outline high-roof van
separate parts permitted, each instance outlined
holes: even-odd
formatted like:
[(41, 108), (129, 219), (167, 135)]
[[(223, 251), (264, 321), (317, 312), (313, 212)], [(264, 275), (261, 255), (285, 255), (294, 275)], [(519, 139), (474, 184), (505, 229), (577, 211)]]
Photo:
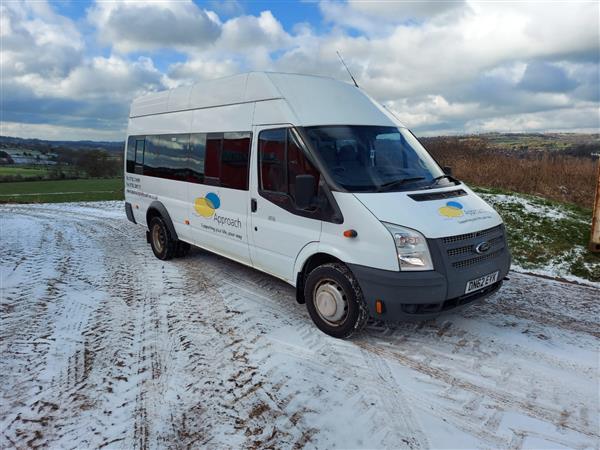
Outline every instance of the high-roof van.
[(224, 256), (284, 280), (296, 288), (296, 301), (304, 304), (317, 327), (331, 336), (344, 338), (361, 329), (370, 317), (381, 320), (427, 319), (477, 301), (497, 291), (508, 273), (511, 260), (502, 219), (486, 202), (460, 181), (439, 166), (410, 131), (393, 114), (358, 87), (330, 78), (295, 74), (252, 72), (148, 95), (132, 101), (125, 152), (125, 203), (128, 220), (146, 227), (146, 236), (156, 257), (163, 260), (183, 256), (192, 245)]

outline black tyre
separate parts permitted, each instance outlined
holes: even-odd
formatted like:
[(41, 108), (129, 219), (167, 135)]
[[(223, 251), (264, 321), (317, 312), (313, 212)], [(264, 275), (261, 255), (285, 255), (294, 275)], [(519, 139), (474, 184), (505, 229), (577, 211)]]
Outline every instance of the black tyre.
[(327, 263), (316, 268), (308, 275), (304, 289), (307, 308), (314, 323), (320, 330), (329, 335), (338, 338), (347, 338), (364, 328), (368, 318), (368, 311), (358, 281), (347, 267), (340, 263)]
[(153, 252), (158, 259), (164, 260), (168, 260), (175, 256), (177, 245), (177, 241), (171, 237), (170, 233), (162, 217), (158, 216), (152, 218), (149, 225), (150, 235), (150, 241)]

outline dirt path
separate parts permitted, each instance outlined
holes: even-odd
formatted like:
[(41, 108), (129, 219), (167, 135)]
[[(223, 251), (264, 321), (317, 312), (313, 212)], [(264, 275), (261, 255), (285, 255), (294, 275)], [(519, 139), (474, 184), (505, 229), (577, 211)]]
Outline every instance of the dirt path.
[(140, 228), (126, 222), (120, 202), (0, 206), (1, 301), (0, 306), (0, 446), (5, 447), (99, 448), (147, 448), (334, 447), (471, 448), (476, 447), (597, 448), (600, 441), (598, 395), (600, 290), (513, 273), (502, 291), (489, 301), (427, 323), (386, 326), (373, 323), (364, 334), (348, 342), (333, 340), (314, 328), (303, 306), (295, 303), (293, 289), (278, 280), (206, 252), (195, 251), (187, 258), (164, 263), (154, 258)]

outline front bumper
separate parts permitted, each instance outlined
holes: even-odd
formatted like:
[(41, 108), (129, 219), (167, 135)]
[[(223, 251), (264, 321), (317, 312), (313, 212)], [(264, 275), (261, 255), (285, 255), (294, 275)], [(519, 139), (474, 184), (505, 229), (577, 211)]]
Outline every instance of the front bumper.
[[(446, 311), (458, 309), (495, 293), (500, 287), (510, 268), (511, 257), (506, 242), (504, 227), (500, 226), (492, 229), (466, 235), (456, 236), (428, 241), (429, 246), (434, 263), (435, 271), (411, 272), (391, 271), (350, 264), (349, 267), (359, 282), (372, 317), (377, 319), (394, 321), (403, 320), (423, 320), (435, 317)], [(476, 292), (464, 294), (468, 281), (487, 275), (499, 271), (497, 282)], [(476, 247), (483, 239), (493, 243), (489, 253), (483, 257), (468, 249)], [(381, 300), (385, 308), (381, 314), (376, 313), (375, 300)]]

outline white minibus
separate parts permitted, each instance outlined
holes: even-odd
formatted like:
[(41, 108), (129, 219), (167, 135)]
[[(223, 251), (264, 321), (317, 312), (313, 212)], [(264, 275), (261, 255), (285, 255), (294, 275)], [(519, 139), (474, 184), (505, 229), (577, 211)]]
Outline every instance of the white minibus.
[(295, 287), (297, 302), (305, 303), (316, 327), (333, 337), (345, 338), (363, 327), (369, 317), (382, 320), (428, 319), (496, 293), (508, 272), (511, 258), (507, 244), (505, 228), (499, 215), (467, 186), (438, 165), (409, 130), (395, 116), (354, 85), (324, 77), (281, 73), (253, 72), (147, 95), (132, 101), (125, 152), (125, 201), (127, 219), (148, 229), (146, 234), (155, 256), (163, 260), (183, 256), (192, 244), (280, 278)]

